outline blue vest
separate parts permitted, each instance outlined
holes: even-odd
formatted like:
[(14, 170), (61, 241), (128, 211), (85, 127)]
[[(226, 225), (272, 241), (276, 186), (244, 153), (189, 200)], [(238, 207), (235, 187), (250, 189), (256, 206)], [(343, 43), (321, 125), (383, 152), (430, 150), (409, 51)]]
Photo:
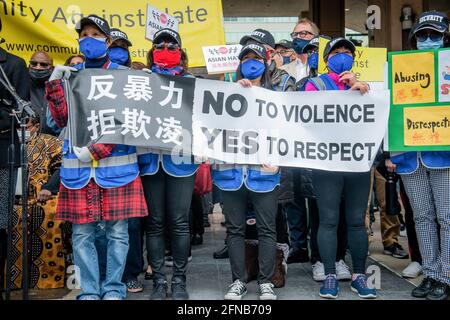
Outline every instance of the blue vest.
[[(63, 151), (62, 164), (60, 173), (61, 177), (61, 182), (67, 189), (80, 189), (86, 186), (92, 177), (98, 185), (103, 188), (114, 188), (124, 186), (134, 181), (139, 176), (139, 167), (137, 161), (136, 147), (121, 145), (116, 145), (109, 156), (98, 161), (84, 163), (79, 160), (69, 147), (68, 130), (66, 130), (66, 137), (63, 146)], [(108, 66), (108, 69), (118, 69), (119, 65), (111, 62)], [(74, 67), (80, 70), (84, 69), (84, 63)]]
[(261, 166), (231, 165), (217, 165), (219, 166), (212, 171), (212, 177), (215, 185), (220, 189), (226, 191), (238, 191), (244, 184), (249, 191), (264, 193), (273, 191), (280, 183), (281, 174), (279, 170), (277, 173), (268, 173), (261, 170)]
[(391, 161), (397, 165), (396, 172), (400, 174), (409, 174), (414, 173), (418, 169), (419, 165), (419, 157), (425, 167), (433, 169), (445, 169), (450, 168), (450, 152), (444, 151), (439, 152), (437, 151), (432, 151), (428, 152), (409, 152), (403, 153), (396, 155), (391, 156)]

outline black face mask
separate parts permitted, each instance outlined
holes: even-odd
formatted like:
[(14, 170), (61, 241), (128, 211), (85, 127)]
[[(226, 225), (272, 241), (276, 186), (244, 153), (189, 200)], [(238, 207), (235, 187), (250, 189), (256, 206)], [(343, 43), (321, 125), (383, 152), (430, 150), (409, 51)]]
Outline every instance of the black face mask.
[(51, 75), (53, 70), (51, 69), (35, 70), (37, 69), (29, 69), (30, 78), (36, 83), (44, 83), (49, 79)]

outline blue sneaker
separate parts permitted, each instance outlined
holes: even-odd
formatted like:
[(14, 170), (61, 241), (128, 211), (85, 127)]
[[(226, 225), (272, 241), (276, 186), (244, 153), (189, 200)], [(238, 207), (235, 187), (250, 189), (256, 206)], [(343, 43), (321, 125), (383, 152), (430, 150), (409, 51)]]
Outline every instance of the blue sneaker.
[(377, 298), (376, 290), (374, 289), (368, 288), (367, 283), (366, 276), (364, 275), (358, 275), (356, 279), (355, 280), (351, 282), (351, 290), (354, 292), (358, 293), (359, 297), (366, 299), (373, 299)]
[(323, 282), (323, 284), (319, 292), (319, 296), (323, 298), (332, 299), (336, 299), (338, 296), (339, 286), (338, 281), (336, 277), (336, 275), (329, 274)]

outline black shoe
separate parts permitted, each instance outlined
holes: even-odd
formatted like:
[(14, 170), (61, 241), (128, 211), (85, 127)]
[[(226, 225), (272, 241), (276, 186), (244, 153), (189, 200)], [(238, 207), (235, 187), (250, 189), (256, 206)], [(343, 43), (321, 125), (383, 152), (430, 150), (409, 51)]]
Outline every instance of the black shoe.
[(204, 221), (203, 226), (206, 228), (211, 226), (210, 222), (208, 221)]
[(152, 280), (153, 278), (153, 273), (145, 272), (145, 280)]
[(429, 300), (445, 300), (449, 297), (450, 293), (450, 286), (444, 283), (438, 281), (433, 287), (430, 291), (426, 297)]
[(226, 223), (224, 222), (220, 222), (221, 226), (226, 227)]
[(395, 258), (401, 259), (405, 259), (409, 258), (409, 254), (404, 250), (400, 244), (396, 243), (395, 243), (390, 246), (386, 247), (385, 246), (383, 252), (384, 254), (393, 256)]
[(229, 258), (228, 249), (229, 248), (225, 245), (221, 250), (214, 252), (213, 256), (215, 260), (216, 259), (225, 259)]
[(203, 244), (203, 236), (199, 234), (195, 234), (192, 236), (191, 243), (192, 246), (199, 245)]
[(186, 281), (182, 279), (177, 278), (172, 280), (171, 286), (172, 298), (174, 300), (187, 300), (189, 299), (189, 295), (186, 289)]
[(309, 261), (308, 250), (306, 249), (295, 248), (291, 248), (289, 251), (289, 254), (287, 260), (287, 264), (298, 263), (304, 263)]
[(153, 281), (153, 282), (153, 290), (151, 295), (150, 300), (164, 300), (166, 299), (168, 295), (167, 294), (168, 288), (167, 281), (163, 280)]
[(427, 277), (422, 280), (421, 284), (412, 291), (412, 296), (416, 298), (426, 298), (430, 292), (437, 282), (437, 281), (429, 277)]

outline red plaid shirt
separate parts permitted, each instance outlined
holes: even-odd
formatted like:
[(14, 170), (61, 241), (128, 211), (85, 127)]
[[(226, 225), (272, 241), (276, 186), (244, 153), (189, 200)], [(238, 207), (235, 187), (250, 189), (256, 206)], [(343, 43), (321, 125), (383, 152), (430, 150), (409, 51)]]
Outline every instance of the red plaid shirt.
[[(57, 208), (56, 219), (67, 221), (77, 224), (83, 224), (103, 220), (118, 220), (139, 217), (144, 217), (148, 215), (148, 211), (140, 178), (139, 176), (132, 182), (122, 187), (107, 189), (102, 188), (96, 184), (93, 178), (85, 188), (77, 190), (67, 189), (61, 183)], [(46, 83), (46, 98), (49, 104), (51, 114), (58, 127), (62, 128), (67, 125), (68, 115), (68, 109), (61, 80), (56, 80)], [(111, 144), (94, 144), (88, 147), (88, 149), (97, 161), (108, 156), (111, 152), (115, 145)]]

